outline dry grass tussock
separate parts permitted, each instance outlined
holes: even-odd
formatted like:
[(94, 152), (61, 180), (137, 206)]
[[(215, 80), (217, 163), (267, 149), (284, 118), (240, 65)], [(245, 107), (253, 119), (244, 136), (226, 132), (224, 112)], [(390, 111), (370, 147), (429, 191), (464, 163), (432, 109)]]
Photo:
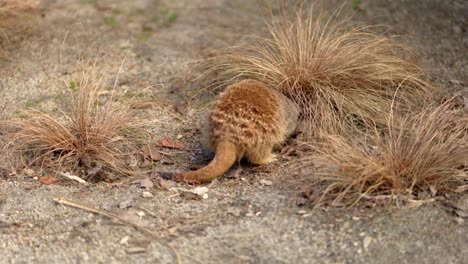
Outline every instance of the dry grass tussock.
[(383, 35), (371, 32), (372, 28), (354, 24), (338, 13), (317, 15), (313, 9), (299, 10), (291, 20), (285, 15), (268, 25), (269, 37), (255, 39), (251, 42), (215, 53), (199, 66), (203, 72), (198, 78), (205, 90), (214, 91), (243, 78), (253, 78), (279, 90), (299, 105), (303, 111), (301, 129), (305, 132), (304, 143), (311, 150), (290, 165), (300, 167), (305, 173), (301, 177), (314, 191), (315, 205), (329, 204), (338, 206), (351, 205), (365, 197), (392, 197), (405, 195), (410, 198), (422, 191), (431, 194), (449, 192), (466, 183), (466, 169), (468, 157), (467, 115), (451, 113), (453, 106), (450, 102), (434, 108), (432, 96), (437, 89), (425, 77), (422, 69), (405, 58), (412, 54), (408, 48)]
[(67, 91), (64, 97), (64, 104), (59, 109), (58, 114), (49, 114), (34, 110), (28, 110), (22, 113), (23, 118), (12, 119), (11, 124), (15, 130), (12, 143), (14, 150), (19, 151), (28, 159), (27, 167), (33, 164), (52, 168), (59, 171), (70, 171), (84, 178), (99, 177), (102, 172), (117, 172), (121, 174), (132, 174), (128, 168), (128, 159), (134, 150), (141, 131), (139, 122), (128, 105), (120, 101), (102, 95), (104, 84), (104, 76), (100, 75), (96, 65), (88, 63), (70, 80), (79, 80), (75, 82), (65, 82)]
[(37, 8), (39, 4), (40, 0), (0, 0), (0, 16), (9, 15), (19, 11), (27, 10)]
[[(21, 15), (36, 9), (39, 7), (40, 0), (0, 0), (0, 29), (4, 28), (11, 24), (18, 24), (25, 17), (20, 17)], [(16, 21), (11, 19), (17, 17)]]
[(199, 65), (203, 72), (199, 78), (205, 89), (217, 89), (243, 78), (251, 78), (259, 80), (281, 91), (300, 105), (308, 132), (312, 135), (318, 130), (336, 130), (335, 122), (345, 120), (346, 129), (353, 128), (355, 122), (366, 122), (375, 123), (379, 126), (385, 126), (387, 117), (393, 104), (398, 111), (405, 112), (420, 108), (423, 102), (429, 99), (433, 88), (422, 76), (422, 69), (402, 58), (402, 54), (408, 54), (408, 48), (395, 42), (390, 38), (369, 31), (373, 28), (355, 25), (344, 18), (340, 18), (339, 13), (316, 15), (313, 8), (309, 11), (298, 11), (294, 19), (288, 19), (285, 14), (278, 22), (272, 22), (268, 25), (269, 38), (257, 38), (252, 42), (220, 51)]
[(0, 0), (0, 49), (3, 49), (5, 44), (22, 38), (26, 30), (24, 29), (28, 28), (28, 22), (31, 22), (29, 18), (34, 11), (38, 9), (40, 2), (39, 0)]
[(316, 172), (308, 177), (316, 193), (316, 206), (326, 202), (335, 205), (349, 205), (355, 203), (363, 198), (375, 198), (381, 196), (406, 195), (410, 197), (422, 192), (434, 195), (453, 191), (468, 182), (468, 117), (459, 112), (451, 111), (451, 104), (447, 103), (431, 110), (426, 110), (415, 116), (408, 115), (400, 121), (400, 125), (393, 122), (391, 113), (385, 132), (379, 132), (375, 128), (375, 136), (365, 138), (354, 138), (336, 134), (322, 134), (322, 141), (310, 145), (317, 153), (307, 158), (305, 162), (316, 168)]

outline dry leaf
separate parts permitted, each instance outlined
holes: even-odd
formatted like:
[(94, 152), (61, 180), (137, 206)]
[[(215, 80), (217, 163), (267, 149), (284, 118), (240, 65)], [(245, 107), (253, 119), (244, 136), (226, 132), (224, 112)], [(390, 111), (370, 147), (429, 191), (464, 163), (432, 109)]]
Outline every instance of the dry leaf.
[(48, 185), (56, 183), (58, 181), (57, 178), (50, 176), (41, 176), (43, 177), (39, 177), (39, 181), (44, 184)]
[(144, 156), (152, 161), (160, 161), (163, 157), (163, 155), (158, 152), (156, 148), (157, 147), (152, 147), (149, 145), (147, 145), (142, 148), (142, 149)]
[(140, 179), (132, 181), (132, 184), (136, 185), (141, 188), (148, 189), (153, 188), (154, 185), (150, 178), (146, 177), (148, 178)]
[(185, 115), (187, 111), (187, 108), (185, 103), (183, 102), (176, 102), (174, 106), (175, 110), (181, 114), (181, 115)]
[(24, 169), (24, 173), (28, 176), (33, 176), (35, 172), (34, 170), (27, 168), (28, 169)]
[(170, 148), (175, 149), (182, 150), (184, 148), (184, 144), (182, 142), (171, 140), (173, 139), (168, 138), (164, 138), (159, 141), (159, 145), (162, 147)]

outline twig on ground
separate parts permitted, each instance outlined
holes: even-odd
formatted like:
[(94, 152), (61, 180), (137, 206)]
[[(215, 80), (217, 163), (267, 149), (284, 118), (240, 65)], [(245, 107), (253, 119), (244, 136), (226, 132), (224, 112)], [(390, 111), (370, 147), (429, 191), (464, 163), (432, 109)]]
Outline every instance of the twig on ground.
[[(80, 209), (86, 211), (105, 216), (112, 219), (128, 225), (149, 235), (154, 238), (160, 238), (158, 234), (151, 230), (147, 228), (127, 220), (115, 214), (98, 209), (94, 208), (78, 203), (60, 198), (54, 198), (53, 200), (57, 203), (61, 204)], [(161, 242), (168, 248), (173, 252), (177, 259), (177, 264), (181, 264), (182, 262), (180, 255), (176, 249), (171, 245), (167, 243)]]

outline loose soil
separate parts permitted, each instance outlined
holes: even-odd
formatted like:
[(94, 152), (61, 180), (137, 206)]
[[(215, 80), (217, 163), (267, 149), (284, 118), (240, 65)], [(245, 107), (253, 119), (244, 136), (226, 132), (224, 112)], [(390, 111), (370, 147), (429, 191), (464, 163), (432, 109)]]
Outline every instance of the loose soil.
[[(182, 189), (194, 189), (191, 185), (178, 184), (172, 189), (158, 188), (142, 189), (131, 183), (139, 177), (122, 179), (112, 183), (81, 184), (61, 178), (58, 183), (46, 185), (37, 180), (41, 172), (36, 168), (30, 176), (21, 171), (14, 175), (8, 154), (0, 154), (0, 263), (176, 263), (175, 253), (164, 244), (172, 245), (185, 263), (468, 263), (468, 221), (454, 212), (446, 203), (432, 202), (405, 209), (392, 205), (346, 209), (301, 207), (296, 204), (300, 188), (285, 167), (286, 160), (281, 160), (260, 171), (247, 167), (236, 177), (222, 177), (208, 185), (207, 199), (183, 193)], [(185, 144), (184, 150), (167, 150), (170, 161), (156, 169), (182, 172), (194, 164), (204, 164), (211, 156), (202, 147), (198, 129), (201, 116), (212, 98), (189, 100), (193, 87), (183, 82), (193, 62), (206, 56), (212, 49), (238, 43), (249, 35), (265, 33), (263, 21), (279, 11), (266, 1), (228, 0), (139, 0), (127, 1), (65, 0), (61, 1), (45, 0), (39, 13), (22, 17), (30, 27), (22, 35), (2, 40), (0, 67), (0, 115), (4, 118), (18, 115), (20, 109), (33, 108), (52, 112), (79, 60), (96, 57), (100, 50), (108, 54), (97, 61), (98, 67), (104, 72), (111, 88), (118, 74), (117, 86), (111, 91), (125, 99), (138, 101), (156, 99), (165, 102), (137, 111), (147, 122), (147, 128), (155, 138), (177, 138)], [(354, 20), (376, 25), (388, 35), (403, 35), (402, 41), (415, 49), (417, 55), (413, 58), (429, 70), (430, 76), (442, 86), (447, 96), (459, 92), (468, 96), (468, 3), (463, 0), (430, 0), (424, 1), (381, 0), (364, 2), (354, 11), (350, 5), (344, 7), (344, 13), (354, 13)], [(100, 215), (55, 203), (53, 198), (62, 198), (96, 208), (103, 208), (159, 233), (159, 239), (150, 238), (143, 232)], [(468, 197), (466, 193), (444, 198), (468, 210)], [(335, 9), (339, 6), (334, 1), (326, 3), (327, 8)], [(189, 102), (188, 107), (173, 108), (179, 102)], [(143, 191), (148, 191), (155, 197), (143, 198)], [(8, 141), (3, 131), (0, 136), (2, 142)]]

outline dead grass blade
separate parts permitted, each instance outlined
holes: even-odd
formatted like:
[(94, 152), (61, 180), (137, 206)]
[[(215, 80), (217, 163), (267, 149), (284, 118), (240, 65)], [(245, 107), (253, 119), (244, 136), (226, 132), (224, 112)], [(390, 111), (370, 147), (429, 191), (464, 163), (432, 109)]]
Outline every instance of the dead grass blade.
[(375, 129), (375, 137), (361, 138), (352, 138), (337, 134), (323, 134), (321, 142), (309, 145), (317, 152), (305, 161), (317, 168), (314, 174), (309, 176), (313, 186), (321, 192), (321, 198), (316, 204), (328, 203), (335, 205), (347, 205), (354, 204), (366, 196), (393, 195), (414, 195), (421, 191), (434, 194), (438, 194), (455, 191), (459, 187), (464, 185), (468, 179), (467, 174), (459, 171), (468, 168), (468, 117), (451, 110), (451, 103), (447, 103), (431, 110), (427, 110), (416, 116), (409, 115), (402, 119), (400, 123), (393, 122), (393, 115), (389, 120), (385, 132), (379, 132)]
[[(127, 220), (113, 213), (94, 208), (75, 202), (66, 200), (62, 198), (54, 198), (53, 200), (57, 203), (86, 211), (105, 216), (111, 219), (115, 220), (133, 227), (138, 230), (139, 230), (156, 239), (160, 238), (159, 234), (143, 226), (137, 224), (133, 222)], [(182, 264), (182, 259), (180, 255), (176, 249), (171, 245), (167, 243), (161, 243), (172, 251), (176, 258), (178, 264)]]

